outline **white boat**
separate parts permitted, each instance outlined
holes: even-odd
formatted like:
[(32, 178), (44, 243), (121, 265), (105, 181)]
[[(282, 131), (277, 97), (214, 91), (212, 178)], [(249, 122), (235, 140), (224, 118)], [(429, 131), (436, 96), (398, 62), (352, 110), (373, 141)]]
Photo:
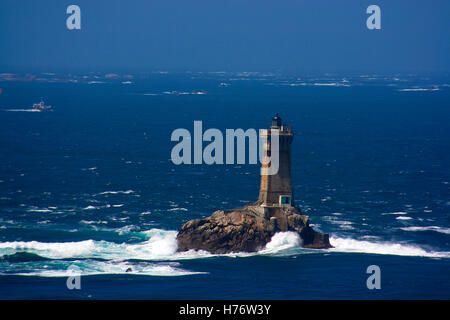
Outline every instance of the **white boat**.
[(44, 111), (48, 111), (52, 110), (52, 106), (46, 105), (45, 104), (41, 96), (41, 100), (40, 103), (34, 103), (33, 106), (33, 110), (36, 111), (40, 112)]

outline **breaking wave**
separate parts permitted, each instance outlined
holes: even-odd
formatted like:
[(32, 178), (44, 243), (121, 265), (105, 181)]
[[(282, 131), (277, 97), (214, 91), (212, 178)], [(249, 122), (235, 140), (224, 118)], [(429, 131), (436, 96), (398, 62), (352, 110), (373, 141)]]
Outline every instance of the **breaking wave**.
[(438, 258), (450, 258), (450, 252), (439, 252), (425, 249), (416, 245), (387, 242), (374, 242), (358, 240), (347, 238), (331, 237), (330, 242), (334, 247), (329, 251), (353, 253), (359, 253), (378, 254), (387, 255), (412, 256)]
[(148, 260), (173, 260), (177, 249), (176, 237), (177, 231), (167, 231), (159, 229), (153, 229), (151, 230), (142, 232), (146, 240), (138, 243), (118, 243), (103, 241), (88, 240), (72, 242), (64, 242), (48, 243), (35, 241), (23, 242), (25, 241), (6, 242), (0, 243), (0, 255), (11, 254), (18, 252), (24, 252), (33, 253), (46, 258), (55, 259), (82, 258), (96, 258), (120, 261), (131, 259)]
[(265, 248), (259, 251), (258, 254), (291, 255), (306, 253), (340, 252), (347, 253), (357, 253), (404, 256), (411, 256), (435, 258), (450, 258), (450, 252), (444, 252), (431, 250), (412, 244), (407, 244), (390, 242), (358, 240), (350, 238), (330, 237), (330, 242), (334, 248), (325, 250), (305, 249), (301, 247), (302, 241), (296, 232), (281, 232), (275, 234)]
[(289, 249), (293, 248), (297, 248), (302, 245), (302, 241), (298, 233), (294, 232), (279, 232), (272, 237), (271, 241), (266, 244), (265, 248), (258, 252), (264, 254), (271, 253), (275, 253)]
[(182, 276), (198, 274), (205, 274), (206, 272), (189, 271), (179, 267), (180, 264), (176, 262), (164, 263), (143, 263), (121, 262), (107, 261), (85, 260), (77, 260), (75, 261), (66, 261), (48, 262), (47, 260), (45, 265), (29, 265), (28, 270), (24, 270), (14, 273), (14, 275), (29, 276), (52, 277), (64, 277), (80, 275), (82, 276), (108, 274), (128, 274), (154, 276)]
[(408, 217), (400, 216), (395, 219), (397, 220), (411, 220), (414, 218)]
[(31, 109), (6, 109), (3, 111), (10, 112), (40, 112), (39, 110)]
[(116, 194), (131, 194), (135, 192), (136, 191), (131, 190), (127, 190), (125, 191), (106, 191), (99, 193), (99, 195)]
[(435, 87), (431, 88), (410, 88), (402, 89), (398, 89), (398, 91), (403, 92), (416, 92), (433, 91), (439, 91), (439, 88)]
[(400, 211), (402, 212), (396, 212), (382, 213), (382, 215), (405, 215), (408, 213), (406, 212)]
[(408, 227), (400, 228), (401, 230), (406, 231), (418, 232), (423, 231), (432, 231), (445, 234), (450, 234), (450, 228), (446, 228), (435, 226), (428, 226), (424, 227), (412, 226), (413, 227)]
[[(72, 242), (58, 242), (50, 243), (46, 242), (30, 241), (0, 242), (0, 256), (11, 255), (24, 252), (50, 259), (99, 259), (119, 261), (135, 260), (152, 261), (172, 261), (189, 259), (206, 258), (216, 256), (246, 256), (277, 253), (296, 248), (296, 254), (303, 252), (311, 252), (311, 250), (301, 248), (302, 240), (296, 232), (280, 232), (275, 234), (267, 245), (256, 253), (247, 253), (215, 254), (200, 250), (191, 250), (183, 252), (177, 252), (177, 231), (171, 231), (159, 229), (152, 229), (144, 232), (131, 232), (135, 234), (137, 233), (145, 240), (137, 243), (118, 243), (101, 240), (88, 240)], [(326, 251), (335, 252), (347, 252), (409, 256), (440, 257), (450, 257), (450, 252), (439, 252), (425, 249), (416, 245), (389, 242), (358, 240), (350, 238), (331, 237), (330, 242), (335, 247)], [(312, 250), (312, 252), (323, 252), (323, 250)], [(121, 229), (122, 233), (127, 231)], [(441, 230), (447, 232), (449, 230)]]
[[(205, 273), (201, 272), (186, 270), (180, 267), (180, 262), (189, 259), (209, 258), (218, 256), (233, 257), (249, 257), (257, 255), (270, 256), (287, 256), (316, 253), (332, 252), (359, 253), (406, 256), (414, 256), (436, 258), (450, 258), (450, 252), (440, 252), (426, 249), (412, 244), (359, 240), (349, 238), (331, 237), (330, 241), (334, 248), (326, 250), (305, 249), (301, 247), (302, 241), (298, 234), (294, 232), (280, 232), (275, 234), (267, 245), (256, 253), (211, 254), (205, 251), (190, 250), (185, 252), (177, 252), (177, 231), (157, 229), (153, 229), (141, 232), (132, 231), (133, 235), (138, 233), (143, 241), (136, 243), (118, 243), (106, 241), (89, 240), (70, 242), (50, 242), (24, 241), (4, 242), (0, 243), (0, 274), (30, 275), (46, 277), (55, 277), (68, 276), (68, 268), (73, 265), (77, 267), (82, 275), (113, 274), (136, 274), (156, 276), (178, 276)], [(417, 229), (407, 231), (422, 231)]]
[[(189, 251), (181, 253), (177, 253), (176, 231), (169, 231), (157, 229), (140, 232), (145, 241), (137, 243), (117, 243), (105, 241), (88, 240), (72, 242), (57, 242), (49, 243), (34, 241), (20, 241), (0, 243), (0, 274), (7, 274), (48, 277), (63, 277), (71, 275), (69, 267), (75, 266), (81, 275), (114, 274), (134, 274), (156, 276), (181, 276), (205, 273), (187, 270), (179, 267), (180, 263), (172, 260), (179, 260), (213, 256), (207, 252), (195, 251)], [(7, 263), (2, 267), (1, 262)], [(11, 261), (18, 262), (11, 265)]]

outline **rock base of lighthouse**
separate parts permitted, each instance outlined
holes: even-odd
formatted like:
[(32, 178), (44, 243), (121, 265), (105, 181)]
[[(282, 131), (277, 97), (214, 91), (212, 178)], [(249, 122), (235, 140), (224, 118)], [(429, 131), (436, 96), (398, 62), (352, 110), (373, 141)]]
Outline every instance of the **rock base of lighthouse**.
[(183, 224), (177, 236), (178, 248), (179, 251), (186, 251), (191, 249), (204, 250), (213, 253), (254, 252), (263, 248), (271, 239), (276, 232), (291, 231), (298, 232), (303, 241), (303, 247), (315, 249), (326, 249), (331, 247), (328, 234), (319, 233), (309, 226), (309, 217), (301, 214), (299, 209), (295, 207), (289, 206), (284, 207), (280, 206), (266, 207), (255, 204), (256, 205), (249, 205), (231, 210), (220, 210), (216, 211), (208, 218), (191, 220)]

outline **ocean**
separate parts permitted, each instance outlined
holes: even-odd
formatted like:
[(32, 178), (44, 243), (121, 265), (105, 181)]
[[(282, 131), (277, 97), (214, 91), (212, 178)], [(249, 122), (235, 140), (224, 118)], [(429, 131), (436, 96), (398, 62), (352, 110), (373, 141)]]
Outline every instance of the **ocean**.
[[(93, 75), (41, 75), (29, 81), (0, 81), (0, 299), (450, 299), (450, 78), (441, 76), (397, 75), (345, 75), (303, 76), (257, 73), (191, 73), (138, 73), (132, 77)], [(192, 132), (194, 120), (202, 120), (203, 129), (267, 128), (276, 112), (293, 128), (295, 137), (292, 146), (292, 173), (295, 204), (308, 216), (315, 229), (329, 234), (333, 250), (304, 250), (293, 233), (280, 233), (260, 252), (217, 255), (195, 251), (177, 253), (176, 234), (182, 224), (191, 219), (206, 217), (216, 210), (238, 207), (257, 200), (259, 185), (259, 165), (175, 165), (169, 160), (174, 143), (169, 139), (174, 129), (185, 128)], [(370, 275), (366, 269), (373, 264), (380, 267), (381, 289), (368, 289), (366, 282)], [(42, 97), (54, 108), (52, 112), (30, 112), (32, 104)], [(67, 280), (74, 268), (80, 273), (81, 289), (68, 289)]]

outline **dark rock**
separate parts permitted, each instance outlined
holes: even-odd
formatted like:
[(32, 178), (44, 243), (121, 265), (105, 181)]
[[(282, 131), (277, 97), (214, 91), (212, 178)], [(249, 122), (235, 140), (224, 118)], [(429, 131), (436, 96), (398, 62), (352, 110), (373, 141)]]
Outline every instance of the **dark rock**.
[(203, 219), (196, 219), (186, 222), (181, 228), (177, 236), (178, 248), (179, 251), (185, 251), (190, 249), (203, 250), (213, 253), (253, 252), (263, 248), (271, 239), (276, 232), (289, 231), (298, 232), (303, 241), (303, 247), (307, 248), (322, 249), (332, 247), (329, 242), (328, 234), (324, 234), (314, 231), (309, 225), (308, 216), (300, 214), (300, 210), (294, 207), (289, 206), (283, 207), (265, 207), (254, 204), (231, 210), (220, 210), (213, 213), (210, 217)]

